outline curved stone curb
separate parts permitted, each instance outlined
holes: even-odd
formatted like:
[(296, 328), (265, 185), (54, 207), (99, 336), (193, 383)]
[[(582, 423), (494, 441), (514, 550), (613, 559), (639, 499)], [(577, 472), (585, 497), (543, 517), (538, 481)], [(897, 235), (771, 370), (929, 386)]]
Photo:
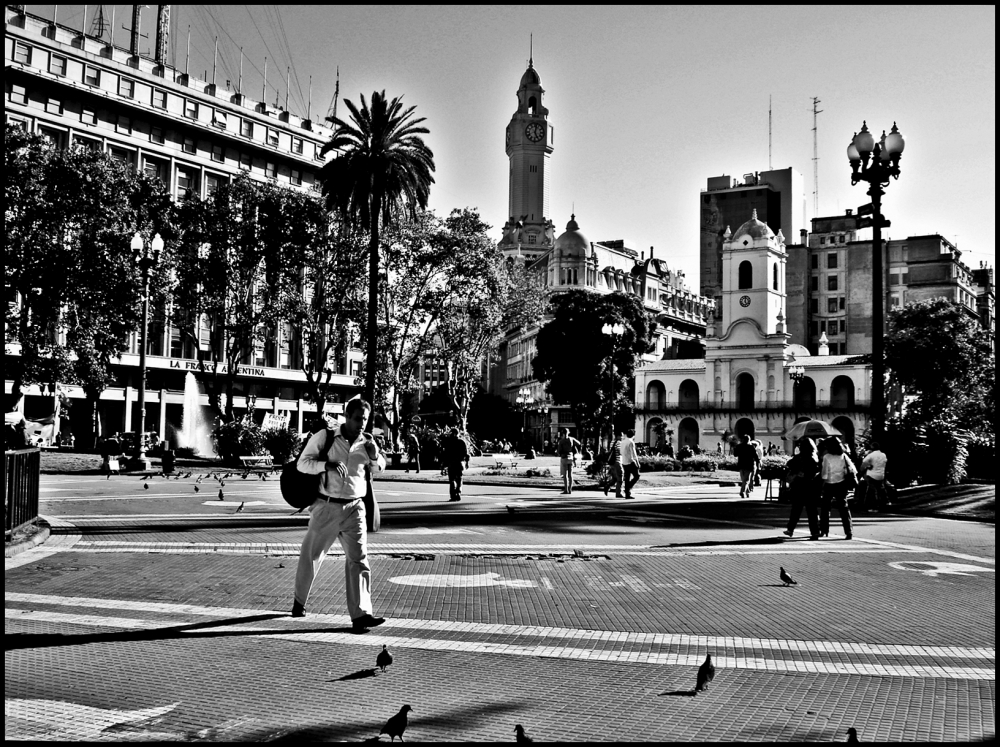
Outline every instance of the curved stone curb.
[(43, 519), (39, 516), (38, 523), (38, 531), (34, 533), (31, 537), (22, 541), (5, 544), (5, 558), (10, 558), (39, 545), (45, 542), (50, 538), (50, 525)]

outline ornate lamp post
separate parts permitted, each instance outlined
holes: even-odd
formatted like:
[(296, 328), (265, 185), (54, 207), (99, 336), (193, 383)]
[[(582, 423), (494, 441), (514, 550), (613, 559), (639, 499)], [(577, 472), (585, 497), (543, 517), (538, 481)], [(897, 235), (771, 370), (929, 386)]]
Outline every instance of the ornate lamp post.
[(601, 329), (602, 333), (609, 336), (612, 342), (612, 354), (610, 360), (610, 399), (609, 446), (614, 440), (615, 431), (614, 410), (614, 357), (617, 350), (617, 346), (618, 342), (625, 331), (625, 326), (617, 322), (613, 324), (605, 323)]
[[(145, 405), (146, 383), (146, 359), (149, 306), (149, 289), (150, 271), (157, 264), (165, 242), (158, 232), (147, 245), (140, 233), (136, 232), (132, 239), (130, 247), (139, 265), (142, 283), (142, 326), (140, 332), (140, 375), (138, 405), (139, 411), (139, 427), (136, 433), (135, 452), (132, 467), (149, 471), (151, 464), (145, 453)], [(152, 249), (152, 255), (148, 252)]]
[(849, 161), (852, 168), (852, 186), (864, 180), (871, 185), (867, 193), (872, 199), (873, 254), (872, 361), (872, 386), (870, 428), (873, 440), (883, 440), (885, 409), (884, 390), (884, 302), (881, 227), (890, 225), (881, 214), (881, 198), (890, 178), (898, 179), (900, 173), (899, 162), (906, 142), (894, 123), (888, 136), (883, 132), (881, 140), (878, 144), (864, 122), (861, 131), (855, 135), (847, 150)]
[[(529, 406), (533, 401), (530, 389), (526, 388), (519, 389), (518, 395), (515, 401), (523, 413), (522, 436), (522, 441), (527, 441), (527, 433), (526, 429), (527, 423), (527, 413)], [(522, 445), (527, 446), (523, 442)]]

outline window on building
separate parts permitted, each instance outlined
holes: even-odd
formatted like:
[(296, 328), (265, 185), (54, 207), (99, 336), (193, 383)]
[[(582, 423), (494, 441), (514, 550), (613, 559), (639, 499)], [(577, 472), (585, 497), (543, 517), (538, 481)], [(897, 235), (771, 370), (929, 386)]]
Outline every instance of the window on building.
[(846, 329), (846, 320), (840, 318), (839, 323), (839, 330), (841, 334), (845, 333)]
[(160, 160), (144, 156), (143, 161), (143, 171), (148, 177), (156, 179), (165, 184), (166, 184), (166, 164)]
[(277, 178), (277, 170), (276, 165), (272, 162), (266, 162), (265, 167), (265, 175), (269, 178)]
[(95, 152), (99, 152), (104, 149), (100, 140), (82, 136), (78, 134), (74, 134), (73, 141), (74, 146), (86, 149)]
[(837, 238), (838, 239), (838, 243), (842, 244), (846, 243), (844, 234), (839, 234)]
[(26, 105), (27, 103), (27, 99), (26, 88), (22, 85), (12, 84), (8, 93), (8, 100), (13, 103), (17, 104)]
[(831, 313), (836, 312), (838, 308), (838, 302), (836, 297), (832, 297), (828, 299), (828, 312)]
[(66, 131), (43, 125), (39, 125), (37, 129), (38, 134), (47, 140), (57, 149), (63, 149), (66, 147), (67, 137)]
[(196, 154), (196, 148), (195, 139), (188, 137), (184, 137), (182, 145), (182, 152), (190, 154)]
[(818, 313), (818, 298), (810, 298), (810, 313)]
[(832, 252), (827, 254), (827, 268), (832, 269), (837, 268), (838, 264), (838, 256), (836, 252)]
[(279, 137), (277, 131), (269, 128), (268, 127), (266, 135), (266, 141), (269, 146), (274, 147), (278, 147), (279, 143)]
[(50, 56), (49, 71), (52, 74), (65, 77), (67, 68), (67, 58), (54, 54)]
[(222, 145), (217, 144), (212, 146), (212, 160), (218, 162), (224, 162), (224, 149)]
[(85, 84), (93, 86), (100, 86), (100, 71), (98, 68), (88, 65), (84, 65), (84, 75), (83, 80)]
[(532, 244), (536, 243), (536, 234), (529, 234), (528, 237), (528, 244)]
[(123, 115), (119, 115), (116, 122), (116, 132), (121, 134), (132, 135), (132, 130), (131, 121), (129, 117)]
[(751, 261), (745, 260), (738, 266), (738, 289), (749, 289), (753, 287), (753, 271)]
[(828, 278), (828, 286), (827, 290), (832, 291), (838, 290), (838, 275), (829, 275)]
[(292, 152), (299, 154), (303, 153), (303, 138), (292, 137)]
[(772, 284), (773, 290), (779, 290), (779, 276), (778, 265), (774, 264), (772, 267), (772, 273), (773, 277), (772, 280)]
[(825, 237), (821, 236), (819, 239), (819, 244), (821, 245), (825, 245), (826, 242)]
[(206, 173), (205, 178), (205, 187), (206, 197), (212, 196), (220, 187), (228, 182), (227, 178), (221, 175)]
[(818, 292), (819, 286), (819, 276), (814, 274), (811, 278), (811, 291)]
[(253, 123), (248, 119), (241, 119), (240, 130), (240, 134), (245, 137), (252, 138), (253, 132)]
[(357, 378), (361, 376), (362, 366), (362, 361), (358, 360), (352, 360), (350, 364), (350, 369), (351, 375)]
[(92, 125), (96, 125), (97, 121), (96, 112), (92, 110), (84, 108), (81, 112), (80, 120), (82, 124)]
[(900, 284), (904, 285), (908, 285), (908, 268), (904, 268), (900, 274)]
[(128, 78), (123, 77), (119, 79), (118, 93), (121, 96), (129, 98), (134, 98), (135, 88), (135, 82)]
[(13, 60), (18, 63), (30, 65), (32, 48), (26, 44), (19, 42), (15, 42), (13, 53)]
[(134, 165), (135, 161), (135, 151), (117, 146), (110, 146), (108, 152), (111, 158), (117, 162), (129, 165)]
[(292, 184), (297, 185), (302, 185), (302, 175), (300, 170), (296, 169), (291, 169), (290, 176), (290, 180)]
[(177, 196), (181, 199), (192, 199), (198, 197), (198, 173), (196, 170), (183, 167), (178, 167), (177, 172)]
[(45, 112), (52, 114), (61, 115), (63, 112), (63, 104), (61, 99), (49, 98), (45, 102)]
[(846, 300), (845, 296), (840, 296), (838, 299), (838, 306), (839, 310), (845, 310), (846, 304)]
[(227, 114), (216, 109), (213, 114), (212, 123), (216, 128), (223, 130), (227, 129), (228, 125), (228, 119)]
[(164, 144), (165, 140), (163, 129), (160, 127), (152, 126), (150, 130), (150, 142), (156, 144)]
[(198, 119), (198, 103), (189, 99), (185, 99), (184, 104), (184, 116), (191, 119)]
[(817, 254), (811, 254), (811, 269), (819, 269), (819, 258)]
[(896, 271), (890, 271), (889, 276), (889, 283), (892, 287), (899, 284), (899, 273)]
[(252, 164), (252, 158), (249, 154), (245, 153), (240, 153), (240, 168), (248, 171), (251, 170)]

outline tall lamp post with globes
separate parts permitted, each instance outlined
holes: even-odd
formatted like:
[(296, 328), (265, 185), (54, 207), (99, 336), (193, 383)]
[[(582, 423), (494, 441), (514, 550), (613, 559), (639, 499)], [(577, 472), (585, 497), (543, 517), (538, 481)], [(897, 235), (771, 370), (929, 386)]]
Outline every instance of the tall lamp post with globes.
[(881, 214), (881, 198), (891, 178), (898, 179), (900, 173), (899, 162), (906, 142), (894, 123), (888, 136), (884, 131), (878, 144), (864, 122), (861, 131), (855, 135), (847, 150), (852, 172), (851, 180), (853, 186), (862, 181), (871, 185), (867, 193), (872, 199), (873, 214), (872, 218), (873, 236), (872, 292), (873, 296), (872, 317), (872, 388), (870, 422), (870, 433), (874, 440), (881, 441), (884, 433), (885, 408), (884, 389), (884, 300), (881, 228), (891, 225)]
[(526, 388), (521, 388), (515, 401), (523, 413), (522, 434), (522, 445), (527, 451), (528, 445), (527, 422), (527, 412), (530, 405), (533, 401), (530, 389)]
[(139, 416), (139, 427), (136, 434), (133, 468), (149, 471), (151, 464), (145, 452), (145, 406), (146, 384), (146, 356), (148, 329), (150, 272), (158, 263), (165, 242), (158, 232), (149, 243), (145, 242), (140, 233), (136, 232), (131, 241), (130, 247), (140, 268), (142, 285), (142, 321), (139, 352), (140, 373), (138, 402)]
[(601, 329), (602, 333), (610, 337), (612, 342), (612, 354), (610, 358), (610, 398), (609, 403), (610, 407), (609, 426), (609, 447), (614, 441), (615, 434), (614, 401), (615, 396), (614, 385), (614, 357), (617, 350), (617, 346), (618, 342), (625, 331), (625, 326), (617, 322), (613, 324), (607, 323), (603, 325)]

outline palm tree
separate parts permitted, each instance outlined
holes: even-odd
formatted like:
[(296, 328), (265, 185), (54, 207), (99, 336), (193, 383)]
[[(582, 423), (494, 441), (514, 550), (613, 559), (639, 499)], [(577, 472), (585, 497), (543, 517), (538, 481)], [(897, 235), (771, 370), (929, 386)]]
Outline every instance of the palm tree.
[(418, 135), (430, 133), (428, 129), (418, 126), (425, 118), (415, 118), (414, 107), (404, 108), (400, 96), (388, 102), (384, 92), (373, 92), (370, 109), (362, 94), (360, 110), (349, 99), (344, 102), (351, 112), (350, 123), (334, 116), (327, 118), (335, 128), (332, 138), (322, 147), (321, 154), (333, 151), (338, 155), (321, 169), (320, 175), (328, 209), (339, 212), (344, 219), (369, 230), (369, 289), (366, 338), (367, 348), (364, 397), (374, 405), (378, 331), (377, 317), (380, 228), (396, 218), (402, 212), (412, 213), (427, 206), (434, 167), (433, 153)]

